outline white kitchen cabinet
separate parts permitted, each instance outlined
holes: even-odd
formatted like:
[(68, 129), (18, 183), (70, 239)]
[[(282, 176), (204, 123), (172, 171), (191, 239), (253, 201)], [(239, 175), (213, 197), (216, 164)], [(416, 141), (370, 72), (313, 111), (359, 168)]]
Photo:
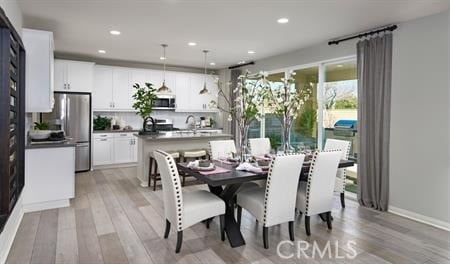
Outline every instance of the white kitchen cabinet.
[(114, 152), (113, 154), (114, 147), (113, 142), (113, 138), (111, 134), (105, 134), (94, 134), (93, 147), (93, 164), (94, 166), (101, 165), (105, 165), (112, 164), (114, 160)]
[(115, 134), (114, 135), (114, 163), (125, 163), (136, 162), (136, 155), (135, 150), (136, 148), (135, 139), (133, 135), (128, 133), (117, 133)]
[(176, 93), (176, 108), (179, 109), (188, 109), (191, 107), (190, 102), (191, 93), (190, 86), (190, 74), (186, 73), (177, 73), (176, 76), (176, 82), (177, 86)]
[(144, 86), (146, 82), (151, 83), (152, 77), (151, 79), (152, 71), (150, 71), (152, 70), (132, 68), (134, 69), (131, 69), (131, 82), (133, 86), (136, 82), (137, 83), (141, 86)]
[(133, 133), (94, 133), (94, 145), (93, 162), (94, 166), (103, 165), (110, 165), (137, 162), (137, 148), (136, 139), (133, 135)]
[[(174, 95), (176, 92), (177, 87), (176, 84), (176, 76), (178, 73), (167, 71), (166, 70), (165, 77), (165, 83), (166, 85), (172, 92)], [(150, 81), (153, 85), (154, 88), (158, 89), (162, 84), (164, 77), (163, 71), (161, 70), (152, 70), (151, 75), (151, 81)]]
[(73, 61), (65, 60), (55, 60), (55, 91), (74, 92), (92, 92), (94, 69), (94, 63), (90, 62)]
[(206, 78), (207, 88), (210, 93), (208, 94), (199, 94), (204, 85), (205, 79), (204, 74), (188, 73), (177, 73), (177, 88), (176, 92), (177, 112), (214, 112), (218, 110), (209, 108), (209, 104), (211, 100), (217, 100), (217, 84), (215, 84), (216, 75), (207, 75)]
[(25, 185), (23, 193), (23, 210), (26, 212), (37, 211), (69, 206), (71, 198), (75, 197), (75, 147), (45, 148), (25, 149)]
[(112, 108), (119, 110), (132, 110), (132, 86), (130, 75), (131, 75), (131, 69), (128, 68), (114, 67), (113, 70), (112, 96), (113, 97)]
[(113, 95), (112, 96), (113, 76), (113, 71), (112, 67), (102, 66), (94, 66), (94, 85), (92, 91), (92, 108), (95, 110), (101, 110), (112, 109)]
[(54, 91), (54, 60), (53, 53), (54, 51), (53, 36), (52, 32), (29, 29), (24, 28), (22, 31), (22, 39), (24, 43), (26, 51), (26, 112), (32, 113), (35, 112), (51, 112), (53, 108), (54, 102), (53, 89)]

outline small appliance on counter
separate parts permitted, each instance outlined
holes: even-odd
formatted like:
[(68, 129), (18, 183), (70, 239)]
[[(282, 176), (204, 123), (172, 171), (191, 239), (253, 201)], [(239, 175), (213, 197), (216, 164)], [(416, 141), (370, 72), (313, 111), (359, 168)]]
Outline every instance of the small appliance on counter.
[[(154, 129), (157, 131), (169, 131), (178, 130), (178, 129), (173, 127), (173, 121), (170, 119), (157, 119), (155, 118), (154, 120), (156, 128)], [(153, 127), (153, 123), (149, 120), (146, 125), (147, 131), (152, 131)]]

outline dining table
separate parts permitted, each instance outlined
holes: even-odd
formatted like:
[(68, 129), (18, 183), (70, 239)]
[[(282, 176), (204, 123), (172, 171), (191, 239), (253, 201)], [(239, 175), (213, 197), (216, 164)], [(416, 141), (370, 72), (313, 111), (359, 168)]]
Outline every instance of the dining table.
[[(194, 177), (208, 185), (209, 191), (223, 199), (226, 205), (225, 220), (225, 231), (231, 247), (237, 247), (245, 245), (245, 241), (235, 218), (235, 196), (240, 187), (245, 183), (257, 180), (263, 180), (267, 178), (268, 172), (267, 170), (262, 170), (262, 172), (257, 172), (237, 170), (239, 163), (233, 163), (213, 160), (213, 162), (217, 171), (203, 171), (193, 168), (188, 163), (184, 162), (177, 163), (177, 167), (179, 171)], [(308, 177), (308, 173), (311, 165), (311, 160), (306, 160), (303, 164), (300, 176), (300, 181), (307, 181)], [(340, 160), (338, 167), (341, 168), (352, 167), (355, 162), (351, 160)]]

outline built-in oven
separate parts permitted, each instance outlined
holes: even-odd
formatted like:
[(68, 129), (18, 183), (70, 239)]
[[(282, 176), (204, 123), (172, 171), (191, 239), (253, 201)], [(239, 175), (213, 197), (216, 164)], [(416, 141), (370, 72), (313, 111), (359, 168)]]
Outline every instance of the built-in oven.
[(167, 95), (159, 94), (154, 102), (154, 104), (153, 109), (162, 110), (175, 110), (176, 106), (175, 96), (173, 95)]

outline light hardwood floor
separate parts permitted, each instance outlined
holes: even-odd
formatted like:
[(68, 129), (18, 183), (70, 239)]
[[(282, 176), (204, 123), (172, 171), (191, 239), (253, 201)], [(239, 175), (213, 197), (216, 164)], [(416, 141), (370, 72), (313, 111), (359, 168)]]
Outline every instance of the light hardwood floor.
[[(295, 234), (297, 241), (307, 241), (311, 246), (315, 243), (323, 250), (327, 242), (331, 240), (333, 254), (337, 253), (341, 256), (351, 252), (348, 241), (354, 241), (357, 254), (355, 259), (320, 258), (318, 254), (308, 260), (303, 254), (300, 258), (282, 259), (277, 254), (277, 242), (289, 239), (287, 224), (269, 228), (269, 249), (263, 249), (261, 236), (262, 232), (261, 226), (244, 209), (242, 221), (242, 229), (247, 245), (237, 248), (231, 248), (227, 241), (221, 242), (218, 227), (218, 219), (214, 220), (209, 230), (202, 224), (197, 224), (184, 232), (184, 241), (180, 254), (175, 254), (176, 233), (172, 230), (169, 239), (163, 239), (164, 224), (162, 196), (161, 190), (154, 192), (148, 188), (139, 187), (135, 174), (135, 168), (121, 168), (76, 174), (76, 197), (71, 203), (71, 207), (25, 214), (6, 263), (39, 263), (43, 264), (54, 263), (190, 263), (369, 263), (450, 263), (450, 233), (387, 213), (382, 213), (360, 207), (354, 202), (347, 201), (347, 208), (341, 210), (337, 197), (334, 211), (333, 231), (328, 231), (325, 224), (318, 218), (312, 216), (311, 223), (312, 237), (306, 237), (303, 219), (296, 219)], [(281, 250), (286, 254), (296, 253), (295, 248), (288, 245)], [(207, 189), (204, 185), (185, 186), (185, 192), (201, 188)], [(314, 251), (312, 246), (306, 252), (310, 257)], [(334, 246), (337, 241), (338, 247)]]

